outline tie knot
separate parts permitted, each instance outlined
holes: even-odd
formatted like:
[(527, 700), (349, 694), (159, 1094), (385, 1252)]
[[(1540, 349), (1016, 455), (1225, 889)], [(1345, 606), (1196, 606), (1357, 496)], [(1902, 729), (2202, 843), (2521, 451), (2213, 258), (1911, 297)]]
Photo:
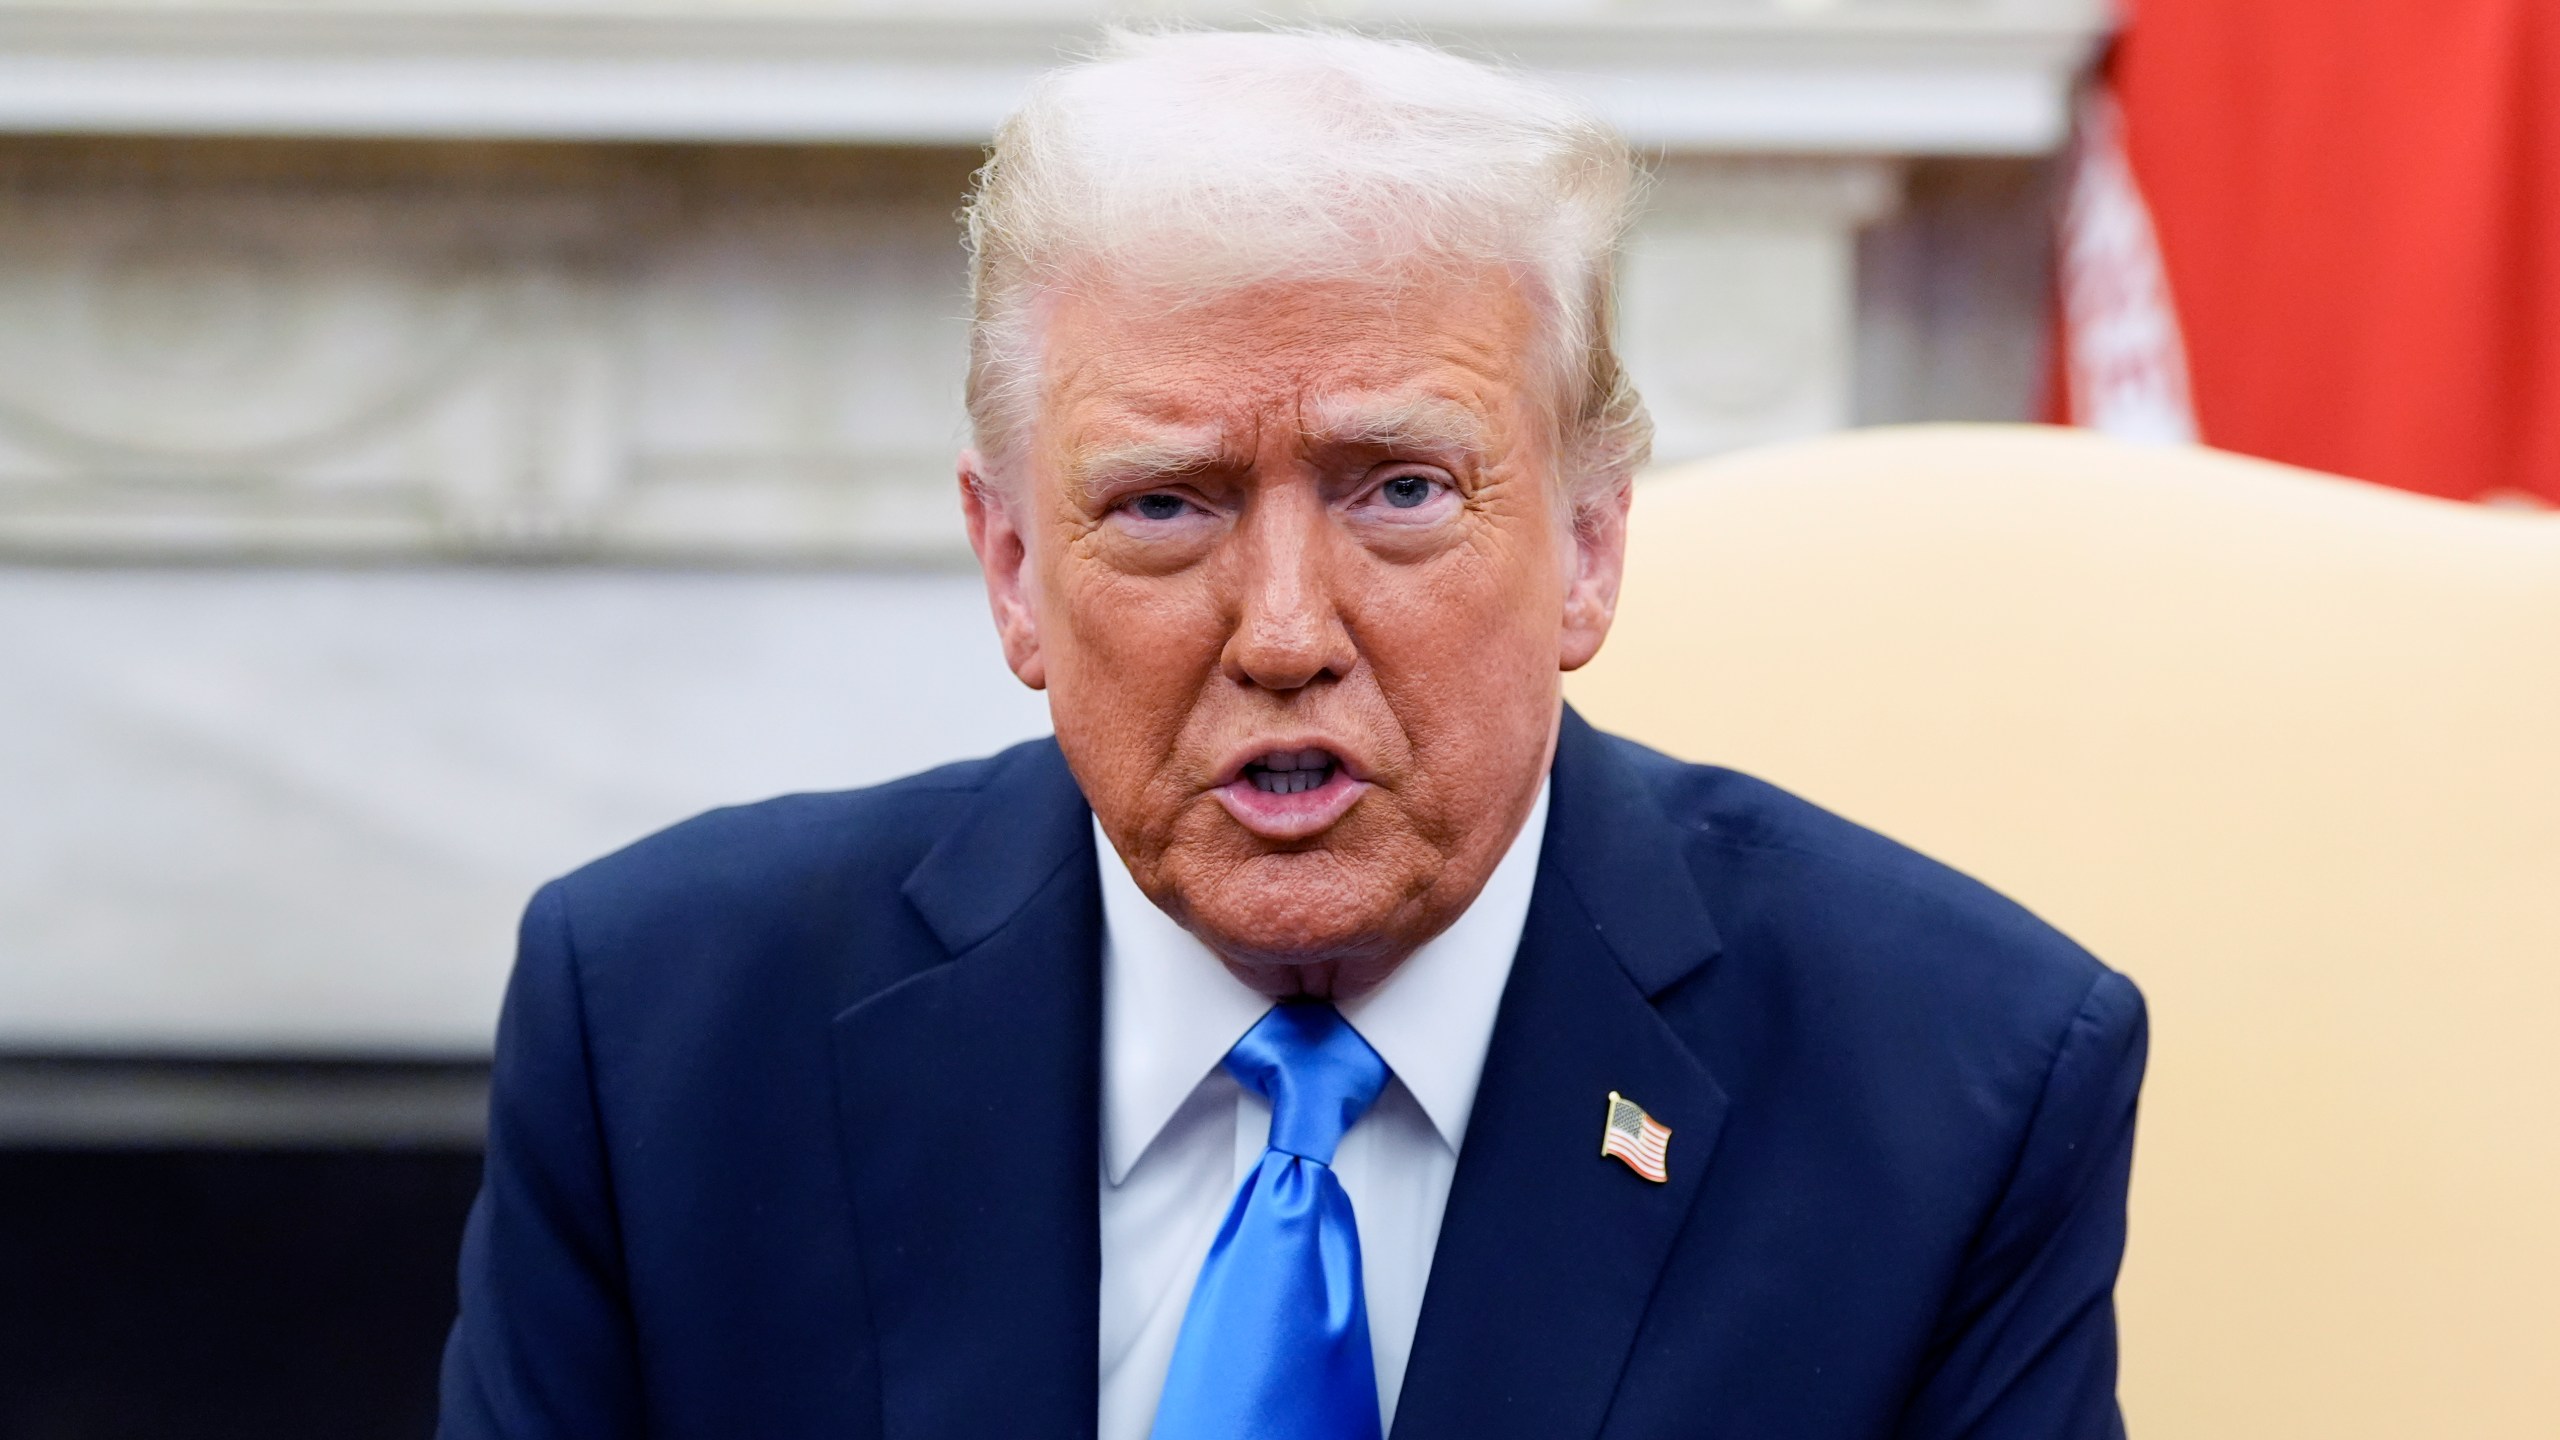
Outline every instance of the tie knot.
[(1269, 1148), (1329, 1165), (1343, 1136), (1377, 1099), (1389, 1073), (1384, 1061), (1332, 1006), (1317, 1001), (1280, 1004), (1265, 1014), (1227, 1054), (1224, 1065), (1238, 1081), (1266, 1098), (1273, 1108)]

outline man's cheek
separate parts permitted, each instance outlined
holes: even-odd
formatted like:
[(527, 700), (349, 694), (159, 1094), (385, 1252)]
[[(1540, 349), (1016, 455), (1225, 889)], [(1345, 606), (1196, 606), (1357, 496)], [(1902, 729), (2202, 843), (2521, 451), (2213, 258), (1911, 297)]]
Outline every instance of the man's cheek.
[[(1144, 661), (1149, 669), (1179, 668), (1204, 643), (1215, 644), (1214, 611), (1203, 605), (1192, 584), (1111, 575), (1092, 579), (1076, 586), (1068, 602), (1079, 643), (1116, 661)], [(1122, 677), (1144, 682), (1145, 673)]]

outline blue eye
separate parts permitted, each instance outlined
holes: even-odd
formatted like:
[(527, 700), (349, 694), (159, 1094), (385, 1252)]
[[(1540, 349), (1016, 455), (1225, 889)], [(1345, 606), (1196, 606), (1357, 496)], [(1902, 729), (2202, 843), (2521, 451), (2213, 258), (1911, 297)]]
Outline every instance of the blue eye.
[(1396, 508), (1411, 509), (1427, 503), (1432, 497), (1436, 485), (1429, 478), (1417, 475), (1406, 475), (1390, 479), (1382, 485), (1380, 492), (1390, 506)]
[(1163, 521), (1179, 518), (1189, 506), (1180, 496), (1158, 492), (1140, 495), (1133, 503), (1133, 508), (1140, 517), (1148, 520)]

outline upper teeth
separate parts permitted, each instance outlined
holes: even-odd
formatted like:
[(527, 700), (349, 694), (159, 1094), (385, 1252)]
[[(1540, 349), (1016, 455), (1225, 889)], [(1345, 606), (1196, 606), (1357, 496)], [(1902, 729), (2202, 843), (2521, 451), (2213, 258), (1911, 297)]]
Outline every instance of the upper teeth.
[(1322, 748), (1308, 748), (1296, 751), (1273, 751), (1264, 755), (1255, 763), (1262, 768), (1275, 771), (1309, 770), (1327, 768), (1332, 762), (1332, 755)]
[(1330, 779), (1335, 760), (1331, 753), (1318, 747), (1293, 751), (1276, 751), (1265, 754), (1248, 767), (1247, 776), (1254, 787), (1266, 793), (1292, 794), (1315, 789)]

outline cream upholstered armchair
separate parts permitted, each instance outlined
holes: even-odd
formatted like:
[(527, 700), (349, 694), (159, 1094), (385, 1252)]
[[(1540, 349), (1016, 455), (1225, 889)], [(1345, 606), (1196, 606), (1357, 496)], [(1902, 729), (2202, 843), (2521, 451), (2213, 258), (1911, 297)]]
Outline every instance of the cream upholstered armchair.
[(2152, 1004), (2152, 1063), (2137, 1142), (2130, 1248), (2120, 1293), (2128, 1424), (2148, 1437), (2545, 1439), (2560, 1436), (2560, 519), (2471, 509), (2213, 452), (2126, 447), (2082, 434), (2023, 427), (1930, 427), (1866, 432), (1656, 473), (1638, 490), (1627, 588), (1607, 650), (1567, 691), (1595, 722), (1681, 755), (1757, 773), (1959, 866), (2019, 898), (2137, 980)]

